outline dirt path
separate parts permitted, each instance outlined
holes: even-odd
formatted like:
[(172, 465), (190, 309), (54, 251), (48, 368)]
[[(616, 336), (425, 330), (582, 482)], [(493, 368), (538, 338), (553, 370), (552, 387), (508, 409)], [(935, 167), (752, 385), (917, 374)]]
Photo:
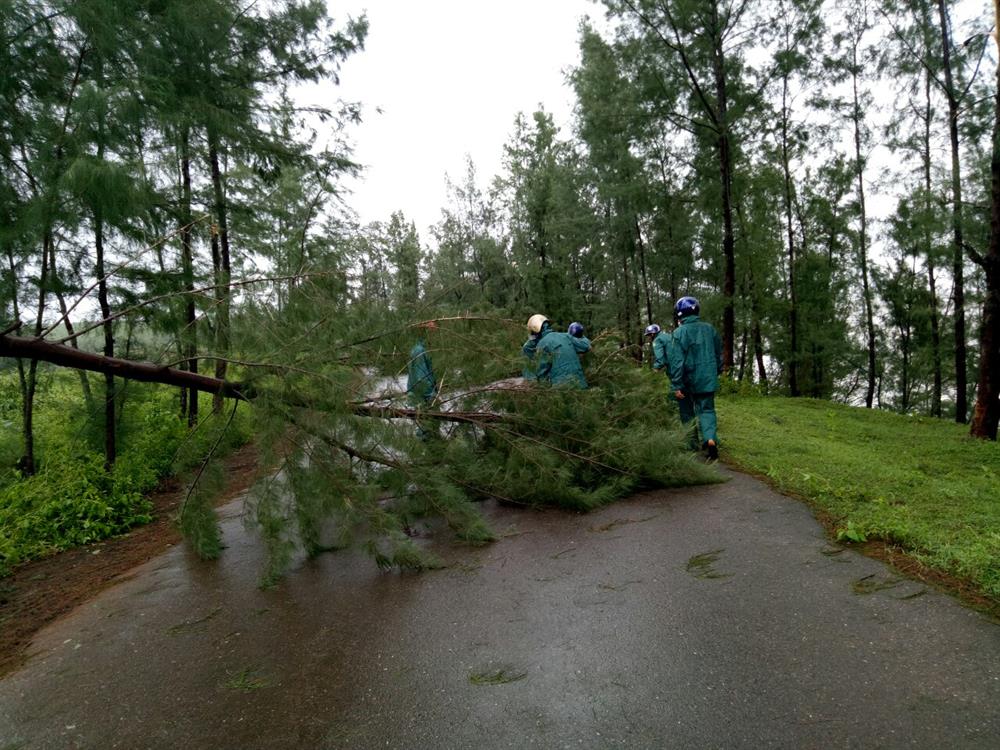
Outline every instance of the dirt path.
[(179, 544), (36, 635), (28, 662), (0, 682), (0, 748), (165, 748), (188, 747), (297, 748), (924, 747), (1000, 747), (1000, 626), (952, 598), (842, 546), (832, 545), (807, 508), (738, 473), (726, 485), (643, 494), (588, 515), (483, 507), (502, 539), (486, 547), (451, 546), (442, 535), (424, 541), (449, 563), (444, 570), (418, 575), (382, 573), (360, 552), (342, 551), (302, 564), (273, 590), (258, 589), (263, 549), (241, 520), (239, 501), (222, 508), (225, 551), (220, 561), (204, 564)]
[[(180, 535), (171, 519), (183, 498), (185, 488), (176, 480), (169, 480), (150, 496), (153, 503), (153, 521), (122, 536), (67, 551), (17, 567), (10, 576), (0, 579), (0, 677), (22, 663), (31, 640), (44, 626), (89, 600), (137, 566), (165, 552), (180, 541)], [(247, 444), (222, 461), (228, 479), (226, 491), (217, 501), (222, 504), (246, 490), (256, 476), (257, 452), (253, 444)]]

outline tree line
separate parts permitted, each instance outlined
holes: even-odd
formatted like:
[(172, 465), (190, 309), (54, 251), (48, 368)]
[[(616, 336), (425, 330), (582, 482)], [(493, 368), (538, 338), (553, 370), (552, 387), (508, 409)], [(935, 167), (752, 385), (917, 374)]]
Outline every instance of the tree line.
[[(341, 136), (361, 111), (349, 103), (305, 111), (294, 99), (297, 84), (336, 79), (338, 63), (364, 47), (365, 19), (334, 23), (322, 2), (276, 2), (260, 7), (219, 0), (27, 2), (0, 3), (0, 70), (0, 239), (7, 338), (17, 337), (15, 366), (21, 395), (22, 472), (34, 472), (32, 411), (43, 353), (30, 347), (34, 339), (99, 350), (104, 358), (149, 359), (222, 383), (252, 354), (246, 329), (234, 338), (240, 317), (307, 315), (300, 328), (379, 319), (381, 313), (427, 316), (483, 312), (519, 320), (538, 310), (556, 321), (582, 320), (591, 330), (615, 329), (622, 347), (641, 360), (644, 325), (670, 320), (672, 300), (693, 293), (723, 333), (725, 363), (731, 379), (764, 390), (972, 421), (972, 434), (996, 439), (1000, 392), (1000, 171), (998, 73), (987, 15), (956, 23), (969, 4), (943, 0), (707, 0), (605, 0), (606, 22), (580, 24), (581, 62), (568, 75), (578, 101), (571, 133), (562, 134), (546, 111), (516, 117), (501, 171), (483, 186), (473, 164), (449, 184), (449, 200), (428, 239), (402, 213), (362, 226), (342, 210), (342, 176), (356, 169)], [(79, 369), (81, 394), (105, 420), (105, 463), (115, 462), (115, 409), (121, 407), (120, 370), (105, 366), (95, 387)], [(192, 426), (199, 421), (196, 387), (178, 388), (178, 408)], [(896, 201), (887, 219), (872, 218), (872, 188)], [(308, 279), (322, 276), (323, 305), (302, 305)], [(153, 350), (136, 332), (157, 333)]]

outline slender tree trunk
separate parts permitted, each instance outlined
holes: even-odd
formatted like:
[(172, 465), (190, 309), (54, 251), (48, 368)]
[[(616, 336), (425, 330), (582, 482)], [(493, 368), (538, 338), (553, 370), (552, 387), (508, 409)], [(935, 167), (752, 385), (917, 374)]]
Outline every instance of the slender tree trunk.
[(940, 326), (935, 274), (936, 268), (932, 238), (930, 228), (927, 223), (930, 217), (932, 188), (931, 175), (931, 127), (933, 116), (931, 93), (931, 75), (928, 71), (925, 75), (925, 101), (924, 130), (922, 148), (922, 158), (924, 174), (924, 206), (925, 210), (924, 253), (927, 265), (928, 283), (930, 299), (929, 319), (931, 330), (933, 380), (930, 415), (941, 418), (942, 384), (942, 364)]
[(645, 299), (647, 316), (647, 323), (653, 323), (653, 316), (651, 298), (647, 272), (645, 247), (642, 238), (638, 217), (635, 217), (634, 222), (637, 245), (639, 252), (639, 258)]
[(718, 5), (712, 2), (712, 30), (714, 42), (713, 67), (718, 110), (718, 139), (717, 144), (719, 160), (722, 201), (724, 274), (723, 285), (724, 306), (723, 317), (723, 367), (727, 372), (733, 368), (735, 335), (735, 241), (733, 225), (733, 198), (732, 194), (733, 170), (730, 136), (728, 125), (728, 104), (724, 54), (718, 14)]
[[(12, 310), (15, 322), (20, 321), (21, 315), (18, 298), (19, 290), (17, 278), (16, 266), (12, 250), (8, 244), (5, 249), (11, 275), (10, 288), (10, 292), (12, 303)], [(28, 403), (28, 381), (23, 358), (17, 358), (16, 361), (21, 399), (22, 407), (22, 418), (24, 414), (23, 405)]]
[(857, 42), (852, 48), (852, 66), (853, 102), (852, 115), (854, 131), (856, 171), (858, 190), (860, 228), (859, 235), (859, 250), (867, 334), (867, 385), (865, 403), (867, 408), (873, 408), (876, 385), (876, 346), (872, 296), (869, 279), (867, 236), (867, 219), (864, 186), (864, 165), (861, 142), (861, 124), (862, 114), (860, 108), (857, 77), (858, 64), (857, 57)]
[(768, 390), (768, 379), (763, 356), (764, 350), (759, 321), (754, 319), (752, 334), (756, 361), (758, 373), (758, 381), (762, 388), (765, 395)]
[[(111, 314), (105, 268), (104, 235), (103, 217), (99, 209), (94, 211), (94, 233), (96, 256), (96, 272), (98, 279), (98, 300), (102, 316), (105, 320), (102, 327), (104, 335), (104, 355), (109, 358), (114, 357), (113, 321), (109, 320)], [(116, 461), (116, 451), (115, 386), (114, 375), (106, 373), (105, 381), (105, 467), (110, 471)]]
[[(184, 126), (181, 137), (181, 161), (182, 195), (181, 218), (182, 227), (180, 235), (182, 254), (182, 270), (184, 278), (185, 298), (185, 309), (183, 335), (181, 339), (185, 354), (188, 358), (185, 364), (187, 370), (193, 373), (198, 372), (197, 349), (197, 333), (194, 291), (194, 275), (192, 241), (192, 208), (191, 160), (188, 128)], [(196, 426), (198, 419), (198, 392), (192, 388), (186, 390), (182, 388), (182, 393), (186, 393), (188, 426)]]
[[(216, 346), (220, 357), (225, 358), (229, 351), (230, 308), (231, 292), (228, 286), (231, 276), (231, 270), (227, 215), (227, 207), (219, 159), (219, 147), (218, 136), (209, 128), (209, 155), (217, 221), (218, 253), (218, 264), (216, 270), (216, 283), (220, 285), (217, 295), (218, 302), (216, 332)], [(215, 377), (220, 380), (225, 380), (228, 365), (224, 359), (217, 359), (215, 369)], [(222, 410), (223, 400), (221, 396), (217, 396), (213, 402), (213, 411), (218, 412)]]
[[(34, 397), (36, 392), (38, 359), (30, 359), (25, 385), (22, 412), (23, 455), (19, 462), (19, 468), (25, 476), (33, 475), (36, 470), (34, 448), (33, 417)], [(39, 276), (38, 303), (34, 333), (36, 337), (40, 336), (43, 329), (43, 319), (47, 296), (49, 245), (53, 241), (51, 230), (44, 231), (41, 264)]]
[(955, 315), (955, 361), (956, 393), (955, 422), (965, 423), (968, 415), (967, 396), (967, 360), (964, 279), (963, 211), (958, 124), (959, 108), (954, 86), (950, 54), (951, 41), (945, 0), (937, 0), (941, 27), (943, 73), (945, 81), (945, 96), (948, 104), (949, 136), (951, 157), (953, 251), (953, 272)]
[(782, 82), (781, 148), (784, 185), (784, 194), (788, 248), (788, 287), (790, 304), (788, 318), (790, 341), (789, 367), (788, 371), (790, 395), (795, 398), (801, 395), (798, 384), (798, 365), (799, 355), (797, 313), (797, 293), (795, 279), (795, 251), (792, 206), (792, 183), (789, 164), (788, 141), (788, 123), (789, 117), (788, 96), (788, 76), (784, 75)]

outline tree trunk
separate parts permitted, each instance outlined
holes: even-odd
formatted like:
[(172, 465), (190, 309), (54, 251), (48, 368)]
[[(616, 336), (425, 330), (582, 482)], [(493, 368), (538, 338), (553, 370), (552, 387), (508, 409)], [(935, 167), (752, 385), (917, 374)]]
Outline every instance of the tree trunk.
[(856, 172), (858, 189), (860, 228), (859, 235), (859, 251), (867, 333), (867, 385), (865, 404), (868, 409), (873, 407), (876, 385), (875, 333), (872, 295), (870, 287), (867, 251), (867, 222), (864, 183), (864, 164), (861, 145), (861, 122), (862, 114), (860, 110), (857, 75), (858, 66), (857, 55), (857, 41), (852, 49), (852, 70), (853, 98), (852, 118), (854, 126)]
[[(34, 450), (33, 419), (34, 396), (36, 392), (38, 359), (32, 358), (29, 364), (23, 395), (22, 415), (23, 454), (18, 463), (19, 468), (25, 476), (32, 476), (36, 470)], [(38, 303), (34, 333), (37, 338), (43, 330), (43, 320), (47, 294), (49, 247), (53, 239), (50, 229), (46, 229), (43, 235), (43, 245), (40, 272), (39, 273)]]
[[(220, 285), (217, 292), (217, 301), (216, 346), (218, 355), (223, 358), (229, 353), (230, 306), (231, 294), (228, 286), (231, 275), (230, 253), (227, 217), (227, 207), (219, 161), (219, 148), (218, 137), (210, 127), (209, 132), (209, 156), (214, 197), (217, 228), (213, 233), (218, 239), (218, 252), (213, 254), (213, 259), (217, 260), (216, 271), (216, 284)], [(215, 377), (220, 380), (225, 380), (227, 369), (226, 359), (217, 359), (215, 369)], [(223, 400), (221, 396), (216, 396), (213, 405), (213, 411), (217, 412), (221, 411)]]
[(925, 201), (924, 205), (926, 214), (925, 221), (924, 252), (927, 264), (928, 284), (930, 295), (930, 318), (933, 374), (933, 384), (931, 402), (931, 416), (940, 418), (942, 413), (941, 403), (942, 399), (942, 365), (940, 327), (935, 273), (936, 269), (933, 254), (933, 240), (928, 223), (930, 217), (932, 188), (931, 175), (931, 126), (933, 113), (931, 95), (931, 75), (929, 71), (925, 75), (925, 116), (922, 159), (924, 172)]
[(634, 222), (638, 251), (639, 249), (639, 259), (645, 299), (647, 316), (647, 324), (653, 323), (653, 316), (651, 298), (647, 272), (645, 247), (642, 238), (638, 217), (634, 217)]
[[(187, 356), (186, 369), (194, 374), (198, 372), (196, 312), (195, 308), (192, 239), (192, 192), (190, 164), (189, 130), (185, 126), (181, 136), (181, 165), (182, 187), (181, 221), (182, 227), (180, 234), (182, 254), (182, 270), (184, 278), (185, 298), (185, 309), (183, 333), (181, 339), (184, 350), (183, 354)], [(187, 394), (186, 400), (188, 425), (193, 427), (198, 422), (198, 394), (194, 388), (182, 392)]]
[[(18, 298), (19, 290), (16, 269), (16, 265), (11, 247), (8, 244), (5, 248), (5, 252), (8, 262), (11, 276), (10, 287), (10, 292), (12, 303), (12, 310), (15, 323), (20, 322), (21, 318), (21, 313)], [(18, 374), (18, 378), (23, 414), (23, 405), (27, 403), (28, 386), (27, 375), (24, 365), (24, 360), (19, 357), (16, 361)]]
[[(103, 220), (100, 210), (94, 210), (94, 233), (96, 256), (96, 272), (98, 279), (98, 299), (102, 317), (105, 321), (102, 326), (104, 335), (104, 356), (114, 358), (114, 323), (109, 319), (111, 315), (104, 261), (104, 231)], [(105, 373), (105, 468), (110, 471), (116, 460), (115, 384), (113, 374)]]
[(755, 356), (758, 372), (758, 381), (761, 386), (764, 393), (766, 394), (768, 390), (768, 381), (767, 374), (763, 357), (763, 348), (762, 337), (759, 322), (755, 319), (752, 333), (754, 346)]
[(958, 125), (958, 103), (954, 87), (950, 56), (951, 41), (945, 0), (938, 0), (942, 45), (942, 64), (945, 81), (945, 96), (948, 104), (950, 149), (951, 156), (953, 252), (953, 271), (955, 315), (955, 363), (956, 393), (955, 422), (965, 423), (968, 415), (967, 396), (967, 360), (964, 285), (964, 268), (963, 213)]
[(724, 303), (723, 318), (723, 367), (725, 371), (731, 371), (734, 361), (735, 325), (735, 242), (733, 224), (733, 202), (732, 189), (733, 177), (731, 145), (728, 127), (728, 105), (724, 54), (717, 5), (712, 2), (712, 30), (714, 43), (713, 66), (718, 112), (718, 147), (722, 201), (724, 271), (723, 288)]
[(787, 225), (789, 310), (788, 319), (790, 339), (790, 348), (788, 372), (790, 394), (793, 398), (800, 396), (797, 373), (798, 367), (797, 293), (795, 279), (795, 253), (792, 208), (792, 183), (789, 164), (788, 143), (788, 130), (789, 108), (787, 103), (788, 97), (788, 76), (784, 74), (782, 92), (781, 146), (784, 188), (785, 212)]
[[(1000, 421), (1000, 64), (996, 73), (996, 89), (994, 93), (994, 120), (991, 162), (991, 205), (989, 245), (986, 257), (980, 259), (986, 275), (986, 290), (980, 335), (980, 362), (976, 402), (971, 423), (970, 434), (974, 437), (997, 440)], [(1000, 0), (994, 0), (996, 20), (1000, 22)]]

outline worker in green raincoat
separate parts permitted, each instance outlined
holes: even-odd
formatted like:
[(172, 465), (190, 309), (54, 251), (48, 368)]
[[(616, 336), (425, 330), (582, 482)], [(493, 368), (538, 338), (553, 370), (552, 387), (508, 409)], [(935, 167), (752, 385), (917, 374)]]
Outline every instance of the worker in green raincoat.
[(529, 318), (528, 325), (530, 336), (521, 349), (528, 361), (524, 377), (556, 385), (569, 384), (586, 390), (588, 386), (580, 360), (580, 355), (590, 351), (590, 342), (584, 335), (584, 329), (581, 323), (572, 323), (567, 333), (554, 331), (548, 319), (538, 313)]
[(664, 371), (669, 377), (669, 353), (672, 343), (672, 337), (670, 332), (662, 330), (658, 324), (654, 323), (647, 326), (644, 333), (647, 339), (652, 339), (653, 353), (653, 369), (657, 371)]
[[(693, 425), (693, 447), (698, 448), (697, 434), (700, 429), (701, 444), (710, 459), (718, 458), (717, 421), (713, 397), (718, 387), (718, 377), (722, 370), (722, 347), (720, 338), (713, 326), (699, 320), (700, 305), (694, 297), (683, 297), (675, 304), (675, 312), (679, 325), (672, 335), (672, 345), (668, 352), (671, 386), (677, 399), (682, 423)], [(697, 424), (692, 424), (697, 417)]]
[[(438, 394), (438, 385), (436, 380), (430, 355), (427, 350), (426, 339), (431, 331), (436, 330), (437, 326), (434, 321), (429, 321), (421, 325), (421, 335), (410, 351), (408, 366), (407, 393), (410, 405), (417, 410), (430, 406)], [(417, 424), (417, 434), (421, 439), (425, 439), (436, 434), (436, 430), (418, 419)]]

